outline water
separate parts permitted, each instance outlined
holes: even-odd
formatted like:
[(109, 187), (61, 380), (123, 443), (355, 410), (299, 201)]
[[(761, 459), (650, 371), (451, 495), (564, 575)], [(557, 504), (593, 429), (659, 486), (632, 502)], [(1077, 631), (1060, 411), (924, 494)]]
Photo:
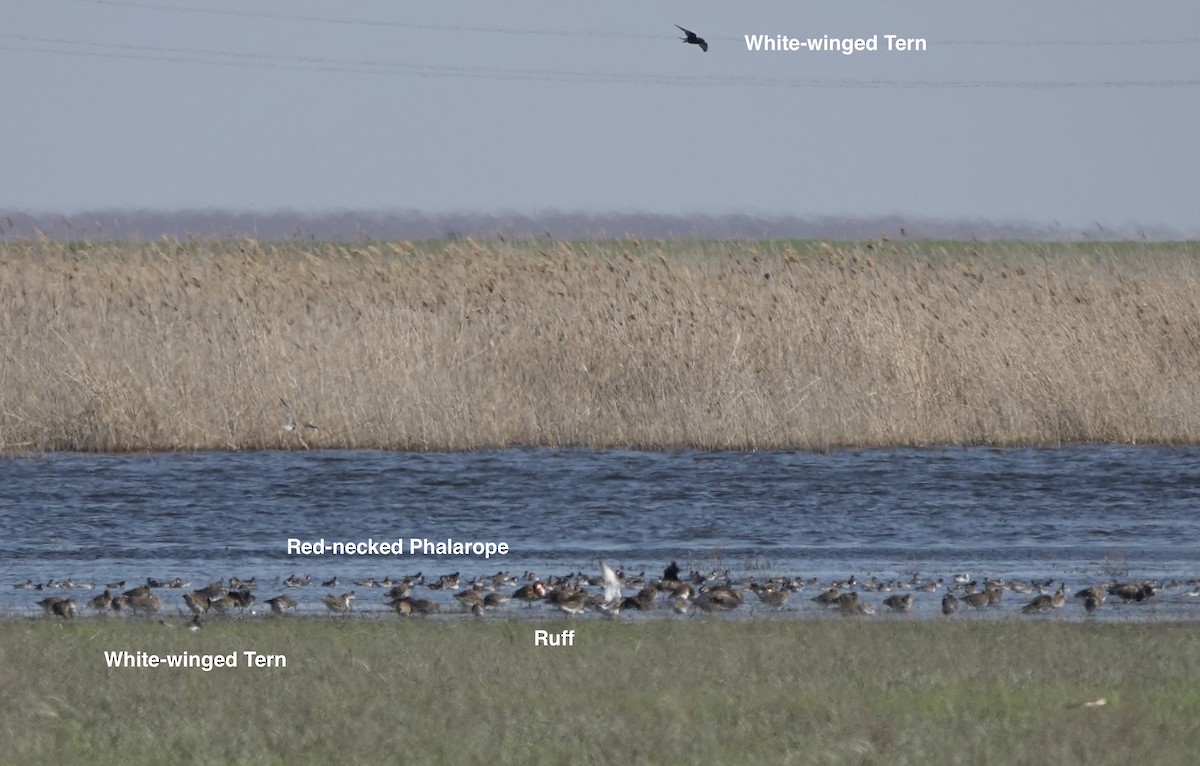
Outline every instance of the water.
[[(33, 614), (45, 591), (12, 589), (14, 582), (70, 579), (97, 583), (179, 577), (196, 587), (232, 575), (257, 578), (259, 599), (287, 591), (316, 612), (325, 588), (284, 589), (283, 577), (309, 574), (318, 582), (338, 575), (345, 591), (359, 578), (461, 572), (466, 576), (532, 570), (539, 575), (598, 572), (597, 558), (628, 571), (656, 575), (674, 558), (686, 569), (722, 569), (762, 579), (774, 574), (815, 578), (946, 578), (959, 571), (982, 577), (1066, 582), (1071, 591), (1112, 577), (1179, 582), (1155, 604), (1101, 610), (1113, 614), (1200, 619), (1200, 599), (1182, 595), (1200, 573), (1200, 448), (1080, 446), (1052, 449), (948, 448), (833, 452), (646, 452), (542, 449), (425, 454), (358, 451), (105, 455), (60, 454), (0, 461), (0, 612)], [(288, 555), (287, 540), (406, 541), (405, 556)], [(406, 545), (413, 539), (507, 542), (511, 553), (499, 557), (412, 555)], [(381, 592), (357, 587), (359, 610), (383, 609)], [(809, 613), (811, 589), (794, 597), (785, 611)], [(937, 614), (937, 594), (917, 594), (918, 612)], [(1012, 611), (1029, 598), (1010, 593), (1005, 602)], [(172, 609), (183, 604), (176, 592), (162, 591)], [(86, 601), (94, 592), (51, 590)]]

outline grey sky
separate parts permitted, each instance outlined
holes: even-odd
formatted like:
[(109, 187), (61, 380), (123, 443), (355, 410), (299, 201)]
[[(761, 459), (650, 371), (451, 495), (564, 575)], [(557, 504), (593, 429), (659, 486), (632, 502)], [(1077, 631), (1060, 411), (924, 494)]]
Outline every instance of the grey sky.
[[(275, 210), (567, 211), (871, 216), (892, 214), (1108, 227), (1165, 226), (1187, 236), (1200, 236), (1200, 3), (1190, 0), (1154, 2), (809, 2), (452, 2), (233, 0), (9, 0), (0, 29), (0, 67), (6, 84), (0, 114), (6, 152), (0, 179), (0, 210), (62, 212), (117, 208)], [(864, 37), (889, 33), (927, 39), (923, 53), (748, 52), (743, 34)], [(696, 31), (712, 45), (708, 53), (679, 42), (675, 22)]]

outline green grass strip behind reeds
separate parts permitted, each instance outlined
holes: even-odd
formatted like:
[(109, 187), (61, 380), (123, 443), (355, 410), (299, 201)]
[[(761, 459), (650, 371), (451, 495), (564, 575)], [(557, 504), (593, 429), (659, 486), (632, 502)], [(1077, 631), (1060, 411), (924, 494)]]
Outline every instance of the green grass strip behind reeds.
[[(212, 621), (198, 633), (148, 620), (0, 620), (0, 735), (4, 763), (270, 763), (637, 764), (720, 763), (757, 764), (1106, 764), (1192, 765), (1200, 748), (1200, 640), (1193, 624), (1095, 624), (1040, 621), (738, 621), (687, 619), (632, 623), (584, 620), (551, 623), (306, 619)], [(287, 656), (286, 669), (108, 669), (101, 653), (120, 649), (158, 653), (226, 654), (248, 650)], [(533, 647), (533, 630), (576, 630), (572, 648)], [(1101, 698), (1108, 704), (1088, 709), (1078, 703)]]
[[(886, 242), (829, 245), (803, 242), (600, 242), (278, 244), (241, 240), (131, 244), (18, 242), (0, 243), (0, 450), (140, 450), (332, 447), (440, 450), (514, 445), (820, 449), (852, 445), (1047, 444), (1067, 442), (1194, 443), (1200, 441), (1200, 261), (1197, 243), (1094, 244)], [(280, 396), (321, 429), (283, 433)]]

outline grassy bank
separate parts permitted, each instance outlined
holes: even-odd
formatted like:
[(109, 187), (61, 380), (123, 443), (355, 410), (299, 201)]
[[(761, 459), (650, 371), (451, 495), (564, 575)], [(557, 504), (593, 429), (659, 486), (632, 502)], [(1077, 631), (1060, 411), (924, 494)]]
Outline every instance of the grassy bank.
[[(718, 242), (286, 244), (247, 241), (129, 244), (10, 242), (0, 244), (0, 450), (144, 450), (302, 447), (452, 449), (511, 445), (755, 448), (952, 443), (1010, 444), (1079, 441), (1194, 443), (1200, 440), (1200, 250), (1196, 244), (1095, 244), (875, 242), (854, 244)], [(320, 429), (283, 430), (282, 396)]]
[[(541, 624), (288, 620), (215, 621), (196, 633), (150, 622), (13, 620), (0, 621), (0, 735), (7, 763), (328, 763), (332, 762), (481, 763), (588, 763), (1191, 764), (1200, 748), (1200, 645), (1194, 625), (1152, 624), (1097, 625), (1050, 622), (819, 621), (741, 622), (694, 620), (630, 624), (589, 619)], [(227, 654), (249, 650), (286, 657), (287, 668), (187, 669), (108, 669), (102, 652), (122, 649), (155, 653)], [(576, 629), (573, 647), (533, 647), (533, 630)], [(1077, 706), (1102, 697), (1103, 707)]]

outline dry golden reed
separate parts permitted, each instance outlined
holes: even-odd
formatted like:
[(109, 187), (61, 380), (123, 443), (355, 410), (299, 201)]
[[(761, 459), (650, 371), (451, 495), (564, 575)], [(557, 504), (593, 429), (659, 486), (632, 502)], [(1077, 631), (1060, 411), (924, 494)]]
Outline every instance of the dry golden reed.
[[(498, 242), (325, 244), (168, 240), (133, 244), (10, 241), (0, 244), (0, 451), (310, 448), (468, 449), (509, 445), (745, 449), (946, 444), (1038, 444), (1081, 442), (1200, 442), (1200, 261), (1197, 243), (1100, 244), (873, 242), (842, 244), (771, 242)], [(320, 429), (283, 430), (282, 398)]]

